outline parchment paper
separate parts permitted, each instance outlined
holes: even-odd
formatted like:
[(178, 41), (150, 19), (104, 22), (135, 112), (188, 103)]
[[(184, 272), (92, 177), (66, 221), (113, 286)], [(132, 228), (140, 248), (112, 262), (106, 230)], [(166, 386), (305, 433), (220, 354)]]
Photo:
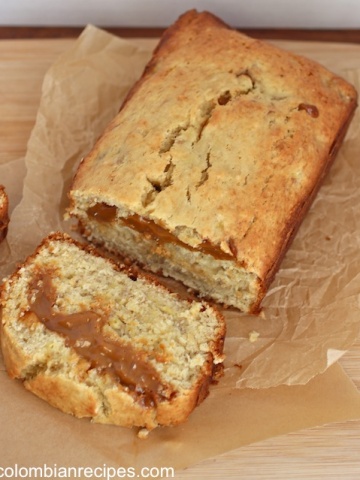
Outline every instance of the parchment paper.
[[(133, 431), (119, 427), (100, 425), (77, 419), (56, 410), (24, 389), (19, 383), (9, 379), (5, 372), (0, 371), (0, 379), (2, 398), (0, 406), (1, 415), (0, 460), (1, 467), (11, 466), (15, 464), (31, 466), (53, 465), (75, 467), (80, 466), (97, 467), (105, 465), (116, 467), (136, 467), (138, 472), (142, 467), (171, 467), (179, 470), (190, 466), (202, 460), (257, 441), (298, 430), (328, 423), (360, 418), (360, 397), (353, 384), (344, 374), (337, 363), (304, 386), (283, 386), (267, 389), (220, 389), (213, 391), (207, 400), (194, 411), (186, 423), (178, 427), (158, 429), (152, 432), (146, 440), (137, 439)], [(182, 477), (178, 471), (176, 478)]]
[[(360, 119), (358, 111), (336, 161), (298, 233), (265, 300), (262, 316), (246, 316), (234, 310), (224, 310), (228, 328), (225, 350), (227, 356), (225, 377), (213, 388), (209, 399), (194, 413), (186, 426), (152, 433), (152, 441), (140, 447), (130, 432), (110, 427), (96, 426), (70, 418), (24, 392), (17, 383), (8, 381), (0, 363), (1, 383), (10, 399), (10, 391), (30, 408), (45, 411), (52, 427), (64, 433), (67, 428), (91, 433), (87, 440), (105, 432), (112, 439), (117, 438), (126, 462), (134, 459), (134, 452), (140, 448), (144, 462), (144, 451), (159, 452), (159, 442), (167, 447), (155, 455), (159, 464), (166, 458), (168, 446), (181, 453), (181, 460), (172, 458), (173, 464), (184, 466), (196, 460), (263, 438), (295, 429), (334, 420), (360, 417), (360, 398), (356, 391), (337, 366), (322, 374), (342, 356), (358, 337), (360, 324), (359, 305), (360, 277), (360, 208), (360, 165), (358, 160), (360, 149)], [(37, 119), (28, 146), (25, 163), (27, 169), (22, 192), (22, 199), (12, 213), (8, 239), (0, 248), (1, 275), (9, 275), (17, 262), (25, 258), (50, 231), (64, 230), (75, 236), (72, 224), (62, 219), (67, 205), (67, 192), (78, 162), (88, 151), (107, 123), (117, 111), (128, 89), (140, 75), (150, 53), (149, 49), (138, 47), (89, 25), (69, 51), (60, 56), (45, 76)], [(287, 407), (305, 396), (307, 391), (312, 402), (304, 404), (307, 415), (292, 420)], [(341, 399), (328, 395), (329, 379), (335, 377), (346, 393)], [(262, 408), (270, 398), (272, 407), (263, 414), (270, 421), (265, 428), (256, 419), (256, 406)], [(240, 419), (242, 435), (232, 426), (237, 410), (249, 412)], [(357, 69), (341, 73), (358, 86), (360, 76)], [(195, 451), (190, 439), (198, 435), (207, 440)], [(215, 448), (211, 440), (220, 434), (230, 440)], [(224, 426), (218, 416), (223, 413), (225, 404), (228, 415)], [(330, 403), (324, 417), (321, 407), (325, 400)], [(6, 166), (7, 171), (15, 175), (16, 164)], [(98, 451), (97, 459), (107, 459), (107, 452)], [(269, 418), (276, 411), (276, 423)], [(195, 436), (192, 425), (201, 430)], [(275, 425), (282, 416), (281, 427)], [(289, 388), (280, 385), (302, 385)], [(284, 398), (292, 399), (284, 405)], [(217, 420), (211, 423), (208, 416)]]

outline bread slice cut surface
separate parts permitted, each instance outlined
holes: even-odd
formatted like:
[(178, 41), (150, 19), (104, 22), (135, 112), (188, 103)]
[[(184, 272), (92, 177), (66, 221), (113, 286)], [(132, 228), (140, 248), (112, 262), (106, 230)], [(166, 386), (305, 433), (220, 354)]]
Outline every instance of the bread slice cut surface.
[(207, 396), (210, 383), (221, 375), (223, 358), (224, 321), (219, 312), (207, 303), (185, 300), (172, 293), (149, 277), (118, 266), (110, 260), (99, 255), (93, 248), (82, 246), (63, 233), (51, 234), (13, 275), (4, 282), (2, 294), (1, 344), (6, 367), (10, 376), (21, 379), (26, 388), (61, 410), (79, 417), (89, 417), (98, 422), (130, 427), (135, 426), (150, 430), (159, 425), (175, 425), (186, 420), (191, 411)]

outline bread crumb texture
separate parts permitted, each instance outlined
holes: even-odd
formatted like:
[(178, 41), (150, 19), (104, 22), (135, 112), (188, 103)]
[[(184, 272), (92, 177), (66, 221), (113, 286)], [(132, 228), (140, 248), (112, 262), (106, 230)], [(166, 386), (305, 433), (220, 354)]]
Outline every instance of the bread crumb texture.
[[(111, 261), (83, 248), (64, 235), (56, 234), (49, 237), (15, 274), (4, 282), (2, 297), (3, 310), (1, 340), (6, 367), (11, 376), (22, 379), (27, 388), (61, 410), (79, 417), (90, 417), (97, 422), (140, 427), (150, 430), (159, 425), (173, 425), (184, 421), (196, 405), (206, 397), (209, 384), (220, 370), (223, 359), (222, 351), (225, 326), (222, 316), (205, 302), (189, 302), (181, 299), (147, 278), (118, 268)], [(83, 312), (104, 319), (91, 342), (83, 331), (70, 345), (65, 323), (71, 321), (72, 332), (77, 331), (76, 319)], [(51, 312), (43, 315), (35, 308), (42, 294), (42, 303), (50, 303)], [(115, 364), (120, 372), (122, 360), (127, 366), (121, 378), (110, 368)], [(100, 354), (109, 358), (108, 364), (98, 363), (95, 357)], [(143, 376), (132, 377), (136, 368), (144, 370)], [(126, 351), (123, 360), (117, 358), (117, 351)], [(51, 281), (51, 292), (45, 283)], [(56, 328), (51, 325), (60, 318)], [(102, 350), (96, 350), (98, 343)]]

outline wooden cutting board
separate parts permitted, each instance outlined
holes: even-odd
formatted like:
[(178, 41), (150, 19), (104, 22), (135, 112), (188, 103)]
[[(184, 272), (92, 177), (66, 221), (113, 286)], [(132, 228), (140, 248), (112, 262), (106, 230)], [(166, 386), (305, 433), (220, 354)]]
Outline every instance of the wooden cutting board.
[[(177, 479), (228, 478), (276, 480), (294, 478), (319, 479), (329, 478), (340, 479), (360, 479), (360, 421), (331, 425), (275, 438), (222, 455), (176, 475)], [(72, 44), (74, 40), (7, 40), (0, 42), (0, 165), (24, 156), (27, 140), (34, 124), (41, 91), (42, 80), (46, 71), (55, 58)], [(338, 68), (360, 68), (360, 45), (306, 43), (307, 55), (331, 63)], [(357, 342), (351, 350), (341, 359), (340, 363), (356, 385), (360, 388), (360, 342)], [(304, 51), (304, 43), (285, 43), (295, 51)]]

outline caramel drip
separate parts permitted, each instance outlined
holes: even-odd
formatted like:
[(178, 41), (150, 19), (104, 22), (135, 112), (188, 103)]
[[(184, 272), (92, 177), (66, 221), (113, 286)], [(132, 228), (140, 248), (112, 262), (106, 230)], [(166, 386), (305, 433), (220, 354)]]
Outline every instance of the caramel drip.
[(298, 105), (298, 111), (305, 110), (307, 114), (314, 118), (316, 118), (319, 116), (319, 112), (318, 108), (314, 105), (302, 103)]
[(232, 256), (218, 248), (214, 247), (208, 240), (203, 240), (201, 244), (195, 248), (183, 242), (168, 231), (151, 220), (146, 219), (136, 214), (121, 219), (125, 225), (145, 235), (147, 235), (161, 245), (168, 243), (171, 243), (189, 249), (187, 250), (199, 251), (213, 256), (214, 258), (227, 260), (232, 258)]
[(35, 299), (29, 308), (47, 328), (63, 336), (67, 347), (73, 348), (78, 354), (89, 362), (92, 368), (97, 369), (99, 373), (108, 373), (117, 379), (123, 385), (135, 394), (142, 405), (149, 407), (156, 404), (156, 399), (161, 397), (162, 384), (156, 371), (132, 346), (106, 337), (103, 332), (103, 328), (106, 322), (103, 316), (91, 310), (67, 314), (52, 311), (56, 298), (56, 292), (51, 280), (50, 274), (44, 272), (37, 276), (30, 288), (35, 292)]
[(103, 202), (101, 203), (97, 203), (93, 206), (89, 208), (88, 208), (87, 212), (88, 216), (93, 218), (101, 222), (111, 222), (115, 220), (116, 216), (117, 208), (114, 206), (107, 205), (107, 204)]
[[(154, 222), (154, 221), (144, 218), (137, 214), (132, 215), (120, 219), (124, 225), (136, 231), (145, 236), (149, 237), (159, 245), (163, 245), (169, 243), (180, 246), (192, 251), (199, 251), (203, 253), (208, 254), (219, 260), (228, 260), (233, 259), (232, 255), (223, 251), (207, 240), (203, 240), (199, 246), (193, 247), (183, 242), (167, 230)], [(98, 203), (91, 207), (87, 211), (88, 216), (102, 222), (112, 222), (116, 217), (116, 207), (107, 205), (104, 203)]]

